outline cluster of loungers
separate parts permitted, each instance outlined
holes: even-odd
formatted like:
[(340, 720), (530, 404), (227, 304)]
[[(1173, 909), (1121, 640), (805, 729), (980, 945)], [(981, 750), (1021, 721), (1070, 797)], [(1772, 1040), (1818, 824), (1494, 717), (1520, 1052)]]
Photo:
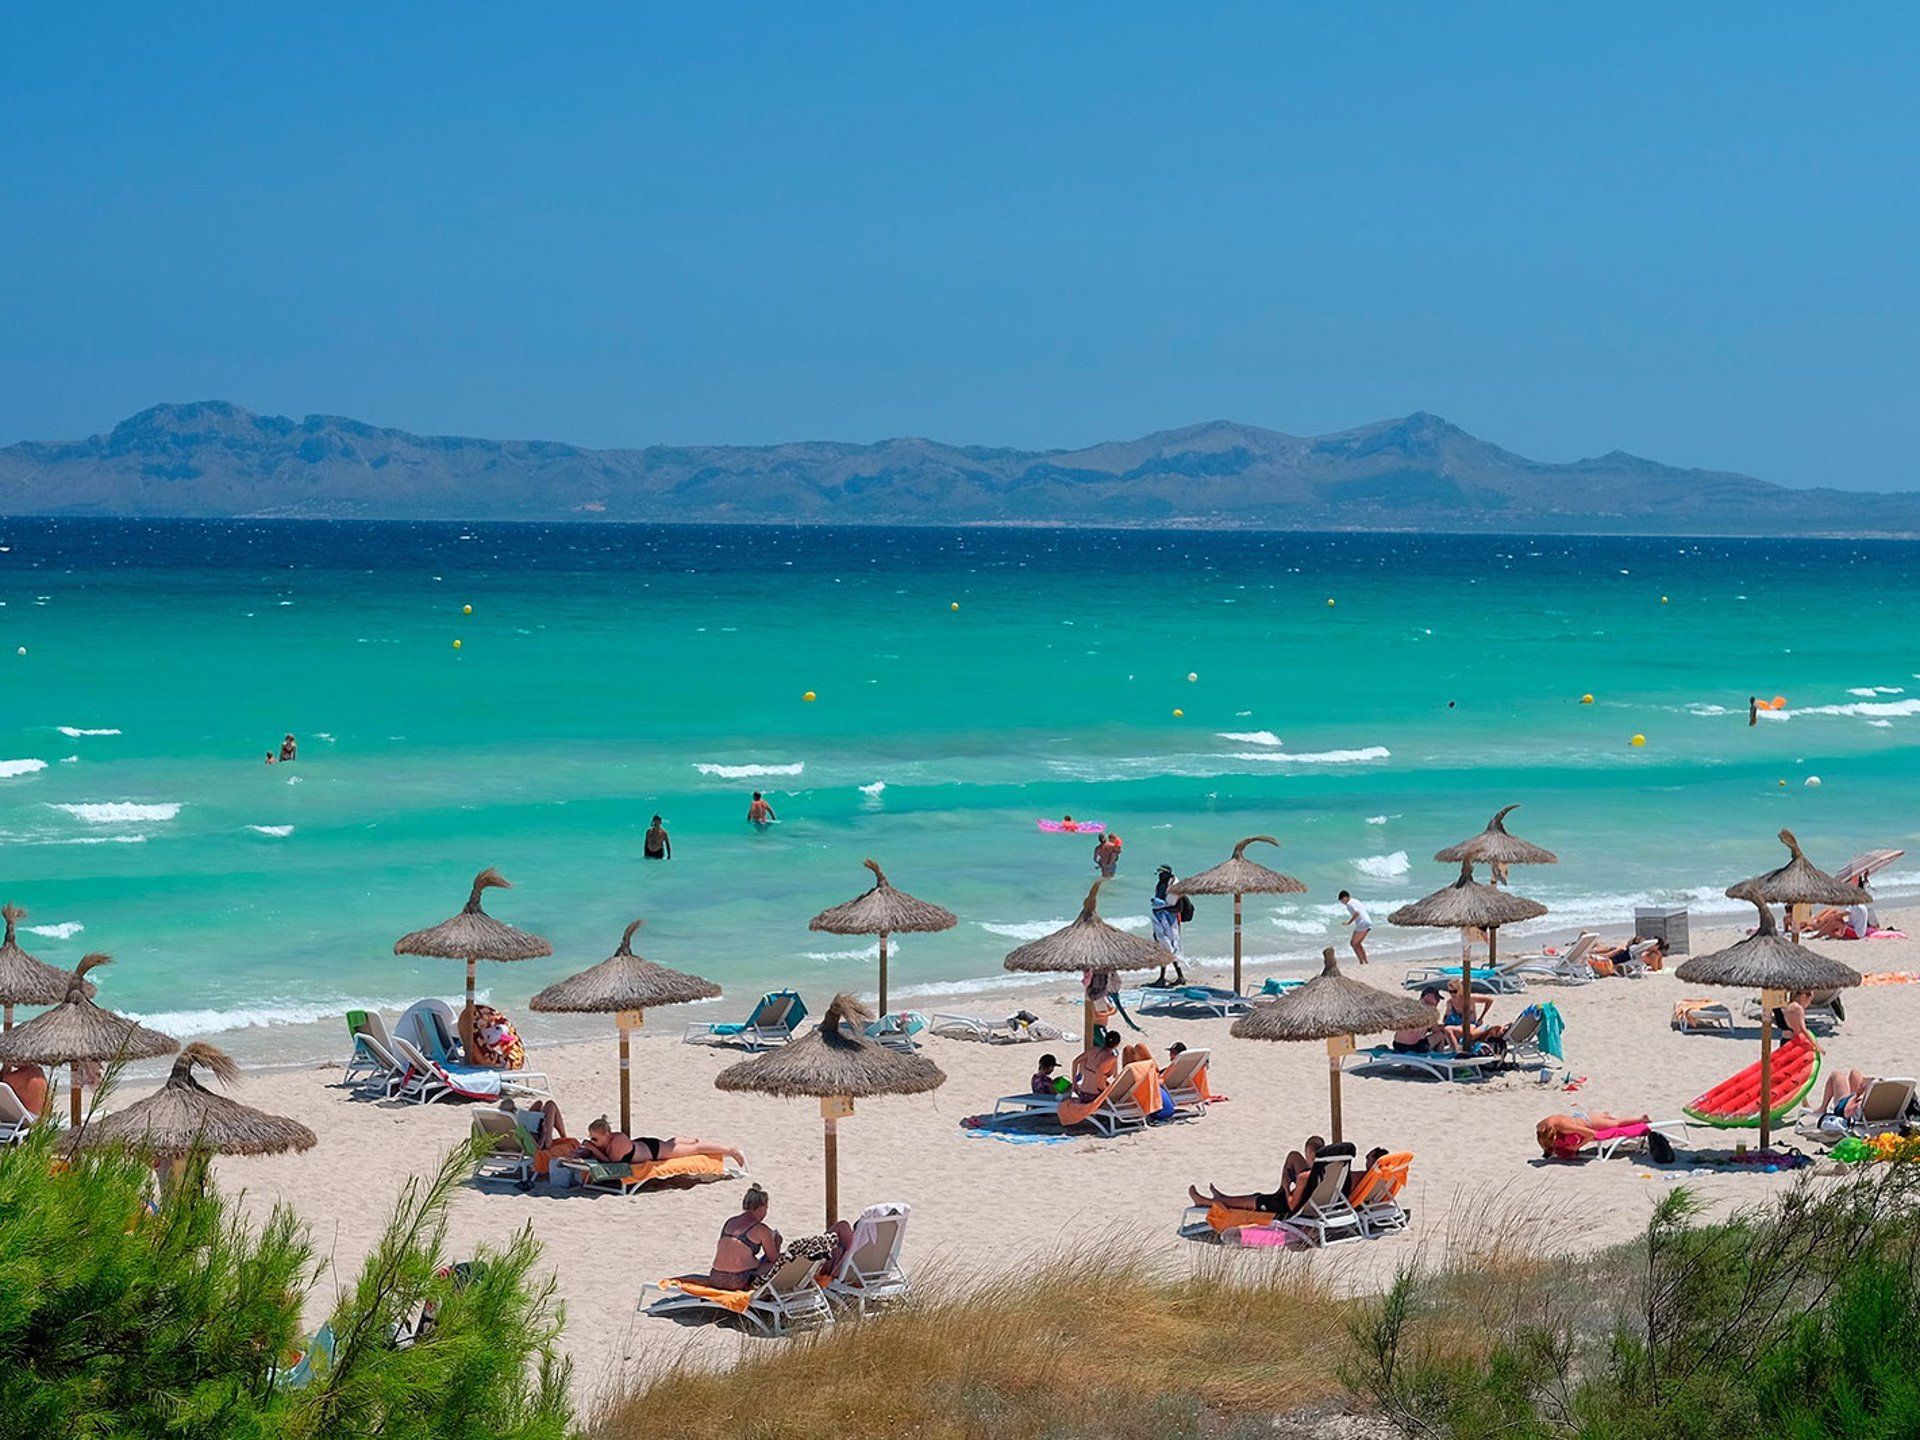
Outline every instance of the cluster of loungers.
[(1389, 1044), (1359, 1048), (1342, 1059), (1343, 1068), (1351, 1068), (1357, 1072), (1404, 1071), (1443, 1081), (1476, 1079), (1498, 1069), (1563, 1063), (1543, 1049), (1538, 1041), (1543, 1012), (1536, 1006), (1528, 1006), (1508, 1027), (1500, 1053), (1470, 1054), (1436, 1050), (1400, 1050)]
[(346, 1018), (353, 1047), (344, 1067), (344, 1083), (356, 1089), (423, 1105), (442, 1100), (552, 1099), (547, 1077), (538, 1072), (468, 1065), (452, 1060), (454, 1015), (445, 1003), (426, 999), (409, 1008), (390, 1033), (376, 1011), (349, 1011)]
[(1295, 1247), (1324, 1248), (1404, 1232), (1411, 1218), (1401, 1199), (1414, 1157), (1409, 1151), (1384, 1156), (1356, 1180), (1351, 1172), (1357, 1155), (1351, 1143), (1324, 1146), (1316, 1154), (1304, 1199), (1293, 1213), (1283, 1216), (1257, 1211), (1235, 1211), (1217, 1205), (1188, 1207), (1179, 1232), (1188, 1239), (1249, 1247)]
[[(749, 1291), (716, 1288), (693, 1277), (671, 1277), (642, 1287), (641, 1310), (655, 1318), (735, 1318), (757, 1334), (780, 1335), (795, 1329), (827, 1327), (850, 1311), (858, 1315), (908, 1297), (912, 1286), (900, 1259), (910, 1212), (905, 1202), (887, 1202), (866, 1207), (854, 1222), (852, 1242), (840, 1263), (829, 1271), (824, 1261), (800, 1254), (786, 1259)], [(659, 1297), (648, 1303), (649, 1292)]]
[[(1129, 1067), (1123, 1070), (1087, 1113), (1074, 1122), (1061, 1113), (1063, 1105), (1075, 1105), (1074, 1096), (1027, 1093), (1001, 1097), (995, 1102), (994, 1115), (1054, 1116), (1063, 1126), (1082, 1122), (1109, 1138), (1126, 1131), (1143, 1130), (1165, 1108), (1157, 1105), (1152, 1112), (1140, 1103), (1138, 1081), (1129, 1078)], [(1159, 1088), (1165, 1091), (1172, 1110), (1165, 1118), (1193, 1119), (1204, 1115), (1211, 1098), (1205, 1075), (1211, 1050), (1187, 1049), (1158, 1076)]]

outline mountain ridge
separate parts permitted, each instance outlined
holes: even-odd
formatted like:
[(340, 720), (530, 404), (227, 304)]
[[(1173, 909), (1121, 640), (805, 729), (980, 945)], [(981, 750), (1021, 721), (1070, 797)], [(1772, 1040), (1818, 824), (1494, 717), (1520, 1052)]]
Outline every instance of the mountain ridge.
[(1037, 450), (947, 443), (913, 435), (869, 442), (795, 441), (763, 446), (695, 445), (594, 449), (562, 442), (427, 435), (316, 413), (297, 420), (211, 400), (152, 406), (82, 441), (25, 441), (0, 449), (0, 514), (145, 518), (308, 518), (1100, 526), (1732, 534), (1920, 534), (1920, 493), (1871, 496), (1871, 525), (1861, 524), (1862, 496), (1829, 489), (1794, 490), (1733, 472), (1672, 467), (1619, 450), (1564, 463), (1530, 460), (1425, 411), (1312, 437), (1219, 419), (1078, 447)]

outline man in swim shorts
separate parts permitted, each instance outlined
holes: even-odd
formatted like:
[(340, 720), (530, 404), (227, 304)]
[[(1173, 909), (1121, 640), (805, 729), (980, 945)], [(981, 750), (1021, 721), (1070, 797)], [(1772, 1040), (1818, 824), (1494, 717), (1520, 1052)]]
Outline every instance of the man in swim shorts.
[(649, 860), (671, 860), (671, 842), (661, 816), (656, 814), (652, 816), (651, 826), (643, 839), (643, 857)]
[(1349, 918), (1345, 923), (1353, 927), (1350, 944), (1358, 964), (1365, 966), (1368, 962), (1365, 940), (1372, 926), (1371, 915), (1366, 906), (1351, 896), (1350, 892), (1343, 890), (1338, 893), (1338, 901), (1346, 908)]
[(762, 792), (754, 791), (747, 815), (749, 822), (763, 830), (767, 825), (776, 821), (777, 817), (771, 806), (765, 801)]

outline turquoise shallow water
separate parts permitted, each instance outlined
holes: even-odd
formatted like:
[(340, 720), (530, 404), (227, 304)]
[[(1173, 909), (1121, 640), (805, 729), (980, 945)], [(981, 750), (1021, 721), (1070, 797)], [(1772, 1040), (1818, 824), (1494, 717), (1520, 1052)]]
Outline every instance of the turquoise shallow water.
[[(1069, 813), (1114, 824), (1128, 845), (1105, 912), (1143, 921), (1155, 865), (1202, 869), (1245, 833), (1273, 832), (1310, 895), (1248, 902), (1250, 955), (1304, 960), (1335, 935), (1334, 895), (1343, 885), (1384, 911), (1448, 879), (1428, 857), (1516, 800), (1515, 830), (1559, 851), (1561, 865), (1515, 876), (1564, 925), (1626, 921), (1636, 900), (1717, 901), (1719, 886), (1777, 862), (1773, 831), (1791, 824), (1819, 862), (1920, 840), (1920, 648), (1913, 642), (1920, 545), (1526, 538), (64, 522), (0, 520), (0, 892), (30, 908), (28, 947), (60, 964), (98, 947), (118, 956), (106, 999), (183, 1034), (214, 1033), (251, 1055), (337, 1049), (304, 1021), (459, 988), (458, 964), (392, 957), (392, 938), (458, 908), (474, 870), (495, 863), (518, 883), (493, 908), (555, 942), (553, 961), (482, 968), (482, 984), (515, 1012), (539, 985), (607, 955), (628, 917), (645, 915), (644, 954), (712, 976), (743, 997), (784, 979), (813, 995), (871, 981), (870, 944), (807, 932), (809, 915), (864, 888), (863, 855), (879, 857), (897, 883), (960, 914), (958, 930), (899, 942), (895, 991), (927, 1005), (998, 974), (1001, 954), (1071, 916), (1090, 874), (1089, 840), (1038, 834), (1034, 818)], [(1190, 955), (1228, 954), (1224, 900), (1188, 929)], [(667, 815), (677, 859), (643, 867), (639, 837), (655, 809)], [(782, 823), (761, 836), (742, 823), (750, 789), (767, 790)], [(266, 768), (260, 757), (288, 729), (302, 738), (299, 765)], [(1785, 694), (1788, 710), (1750, 730), (1745, 699)], [(1383, 947), (1422, 940), (1381, 929)]]

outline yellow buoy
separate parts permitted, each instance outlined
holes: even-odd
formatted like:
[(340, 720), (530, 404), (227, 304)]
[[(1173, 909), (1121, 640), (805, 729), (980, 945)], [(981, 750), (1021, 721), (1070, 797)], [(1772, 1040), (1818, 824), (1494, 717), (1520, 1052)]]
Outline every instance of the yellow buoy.
[(1663, 595), (1661, 598), (1661, 603), (1664, 605), (1669, 603), (1669, 600), (1667, 596)]
[(1785, 787), (1788, 783), (1786, 779), (1783, 778), (1777, 781), (1778, 786)]
[(1637, 748), (1642, 747), (1646, 744), (1646, 737), (1642, 734), (1637, 733), (1631, 737), (1630, 745)]
[(1197, 682), (1198, 677), (1196, 672), (1188, 672), (1186, 678), (1189, 683)]
[(817, 698), (816, 692), (809, 690), (803, 694), (803, 701), (809, 703), (815, 702)]
[(1593, 694), (1591, 692), (1581, 695), (1580, 703), (1584, 705), (1590, 705), (1595, 703)]
[(459, 649), (462, 647), (462, 641), (456, 638), (452, 642), (452, 648)]
[(463, 607), (463, 615), (471, 615), (473, 612), (473, 608), (471, 604), (465, 604)]
[(950, 610), (956, 612), (961, 608), (959, 602), (955, 601), (950, 604)]
[(1184, 710), (1180, 708), (1174, 708), (1172, 714), (1174, 718), (1184, 718)]
[(17, 655), (23, 657), (27, 655), (27, 649), (24, 645), (17, 649)]
[(1327, 607), (1331, 607), (1335, 606), (1336, 602), (1334, 598), (1329, 597), (1326, 602)]

